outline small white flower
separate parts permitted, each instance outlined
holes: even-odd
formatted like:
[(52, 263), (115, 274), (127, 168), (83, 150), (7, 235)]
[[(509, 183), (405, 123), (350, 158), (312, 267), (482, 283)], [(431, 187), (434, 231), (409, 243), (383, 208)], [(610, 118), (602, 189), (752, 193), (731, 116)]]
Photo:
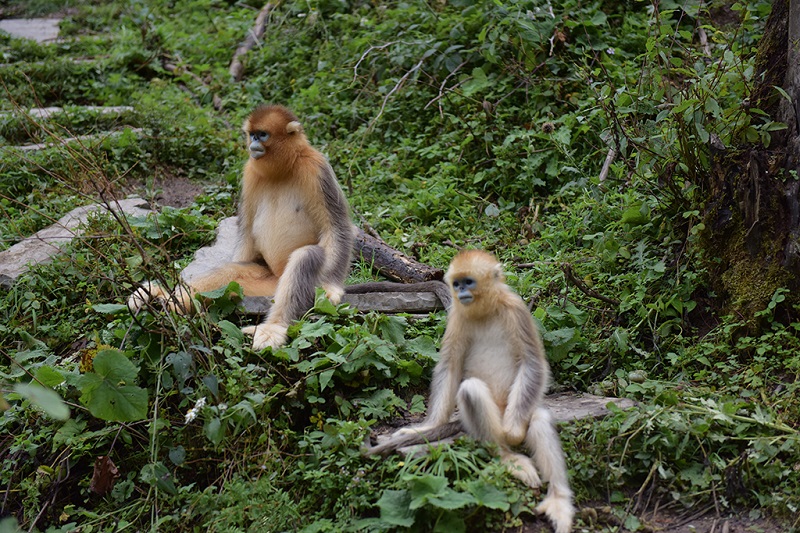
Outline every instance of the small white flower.
[(197, 400), (194, 406), (186, 413), (185, 418), (185, 425), (195, 420), (199, 412), (205, 405), (206, 401), (205, 397), (201, 397), (201, 398)]
[(225, 403), (221, 403), (217, 406), (220, 413), (224, 412), (228, 409), (228, 405)]
[(608, 48), (606, 51), (607, 54), (610, 55), (614, 55), (615, 53), (615, 52), (614, 48)]

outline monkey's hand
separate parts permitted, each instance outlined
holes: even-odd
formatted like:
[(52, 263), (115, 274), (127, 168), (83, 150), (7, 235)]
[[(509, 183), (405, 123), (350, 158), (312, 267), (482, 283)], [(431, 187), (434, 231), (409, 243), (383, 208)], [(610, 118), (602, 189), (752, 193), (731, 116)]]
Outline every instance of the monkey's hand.
[(343, 287), (336, 285), (330, 285), (326, 284), (322, 286), (322, 287), (325, 292), (327, 297), (333, 305), (337, 305), (340, 303), (345, 292)]
[(503, 430), (507, 443), (512, 446), (516, 446), (521, 444), (525, 438), (528, 429), (527, 424), (522, 424), (517, 420), (507, 414), (505, 415), (503, 422)]
[(255, 326), (250, 326), (242, 328), (242, 332), (248, 335), (253, 335), (253, 350), (259, 351), (269, 347), (273, 349), (277, 349), (285, 344), (288, 338), (287, 331), (288, 327), (278, 324), (272, 324), (266, 323)]

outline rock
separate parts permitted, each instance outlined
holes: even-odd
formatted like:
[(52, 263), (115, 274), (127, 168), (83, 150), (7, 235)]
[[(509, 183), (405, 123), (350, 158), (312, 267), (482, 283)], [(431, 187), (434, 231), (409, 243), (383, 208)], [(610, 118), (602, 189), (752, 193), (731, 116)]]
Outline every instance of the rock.
[(62, 19), (58, 18), (31, 18), (29, 19), (10, 19), (0, 20), (0, 30), (4, 31), (15, 37), (31, 39), (40, 42), (45, 42), (54, 40), (58, 38), (59, 30), (59, 25)]
[[(106, 205), (92, 204), (74, 209), (60, 219), (54, 224), (15, 244), (5, 251), (0, 252), (0, 286), (11, 287), (17, 278), (28, 270), (29, 265), (44, 263), (50, 260), (61, 251), (61, 247), (72, 239), (80, 235), (79, 226), (87, 220), (90, 213), (100, 209), (106, 209)], [(150, 210), (140, 208), (147, 203), (142, 198), (130, 198), (119, 201), (112, 206), (113, 210), (119, 210), (127, 216), (145, 216)]]

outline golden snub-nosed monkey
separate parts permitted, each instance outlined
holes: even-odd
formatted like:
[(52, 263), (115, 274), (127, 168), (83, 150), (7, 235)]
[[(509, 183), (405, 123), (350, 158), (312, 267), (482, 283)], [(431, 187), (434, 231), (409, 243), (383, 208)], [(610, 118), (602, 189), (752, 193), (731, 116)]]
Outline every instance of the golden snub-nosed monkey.
[(194, 293), (217, 289), (235, 281), (240, 284), (246, 296), (274, 296), (274, 304), (263, 324), (243, 328), (243, 332), (254, 335), (253, 348), (279, 347), (287, 341), (287, 327), (314, 305), (315, 287), (322, 286), (331, 302), (339, 303), (344, 292), (344, 282), (349, 270), (356, 229), (350, 220), (348, 204), (327, 159), (310, 145), (296, 116), (285, 107), (274, 105), (257, 107), (245, 121), (243, 127), (248, 139), (249, 158), (244, 168), (238, 222), (239, 228), (233, 261), (192, 279), (188, 287), (180, 286), (171, 294), (156, 283), (146, 283), (128, 298), (128, 306), (135, 312), (155, 298), (165, 299), (171, 308), (183, 312), (192, 310), (191, 300)]

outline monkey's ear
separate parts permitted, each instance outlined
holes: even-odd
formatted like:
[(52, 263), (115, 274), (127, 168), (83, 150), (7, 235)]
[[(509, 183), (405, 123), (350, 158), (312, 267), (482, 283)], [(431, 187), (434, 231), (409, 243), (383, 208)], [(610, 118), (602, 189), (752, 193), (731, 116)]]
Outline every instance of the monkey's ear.
[(501, 279), (501, 281), (504, 277), (503, 270), (503, 266), (500, 262), (494, 266), (492, 270), (494, 279)]
[(286, 129), (287, 134), (299, 133), (297, 132), (302, 133), (303, 129), (301, 124), (297, 121), (292, 121), (287, 124)]

